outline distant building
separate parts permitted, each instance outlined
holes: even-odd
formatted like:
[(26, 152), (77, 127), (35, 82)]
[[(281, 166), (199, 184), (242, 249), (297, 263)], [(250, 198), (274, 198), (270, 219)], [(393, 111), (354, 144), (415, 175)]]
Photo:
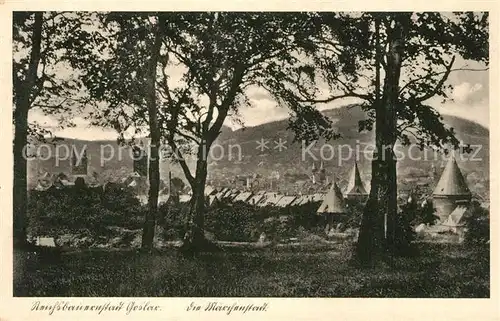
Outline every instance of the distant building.
[(137, 146), (137, 145), (132, 148), (133, 158), (133, 168), (134, 172), (139, 174), (141, 176), (147, 177), (148, 175), (148, 155), (145, 149), (144, 148), (143, 144), (141, 144)]
[(472, 214), (470, 213), (471, 209), (468, 206), (459, 204), (457, 206), (441, 225), (447, 227), (453, 232), (459, 234), (463, 233), (466, 226), (466, 219)]
[(440, 222), (445, 222), (449, 216), (459, 204), (468, 204), (471, 199), (471, 193), (454, 157), (452, 156), (445, 167), (433, 193), (433, 201), (437, 214), (440, 218)]
[(312, 184), (316, 184), (316, 175), (318, 171), (316, 168), (315, 163), (313, 163), (312, 166), (311, 171), (312, 175), (311, 178), (312, 180)]
[(323, 199), (323, 200), (317, 211), (317, 214), (322, 215), (326, 224), (326, 230), (329, 231), (335, 224), (340, 223), (344, 220), (347, 213), (347, 208), (341, 191), (336, 182), (334, 178), (332, 178), (332, 183), (330, 188), (328, 192)]
[(71, 159), (71, 174), (75, 176), (87, 176), (88, 174), (88, 159), (87, 152), (85, 148), (82, 150), (80, 155), (78, 155), (74, 147), (72, 150)]
[(325, 169), (322, 160), (320, 166), (318, 173), (318, 177), (319, 183), (324, 184), (327, 179), (326, 169)]
[(323, 199), (323, 201), (317, 211), (318, 214), (343, 214), (347, 213), (346, 204), (345, 206), (343, 195), (334, 178), (332, 178), (332, 183), (330, 189)]
[(281, 198), (276, 205), (278, 207), (282, 207), (282, 208), (286, 207), (291, 206), (291, 204), (295, 201), (297, 197), (296, 196), (292, 196), (286, 195)]
[(253, 196), (252, 192), (243, 192), (239, 194), (238, 194), (234, 200), (232, 201), (236, 202), (240, 201), (242, 202), (246, 202)]

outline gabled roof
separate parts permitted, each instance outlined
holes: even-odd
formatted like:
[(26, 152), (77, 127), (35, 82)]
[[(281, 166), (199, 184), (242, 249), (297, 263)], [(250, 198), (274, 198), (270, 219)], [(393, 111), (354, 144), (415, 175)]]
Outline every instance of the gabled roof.
[(224, 197), (225, 199), (229, 201), (233, 201), (235, 197), (241, 193), (239, 190), (235, 189), (231, 189)]
[(222, 188), (221, 191), (220, 189), (216, 195), (218, 199), (222, 199), (225, 194), (230, 190), (228, 187), (224, 187), (226, 188)]
[(212, 186), (206, 185), (204, 191), (204, 195), (207, 196), (217, 192)]
[(339, 188), (336, 183), (334, 178), (329, 191), (325, 197), (322, 203), (316, 213), (346, 213), (346, 209), (342, 194)]
[(256, 205), (264, 198), (265, 194), (265, 192), (261, 191), (259, 191), (248, 199), (247, 202), (252, 205)]
[(211, 205), (218, 200), (216, 196), (216, 195), (213, 194), (208, 196), (208, 200), (207, 201), (209, 205)]
[(253, 194), (250, 192), (243, 192), (239, 194), (233, 199), (234, 202), (241, 201), (245, 202), (249, 200), (252, 196)]
[(297, 205), (303, 205), (310, 202), (311, 201), (312, 195), (304, 195), (294, 204)]
[(302, 196), (298, 195), (294, 198), (294, 200), (288, 205), (291, 206), (297, 206), (298, 204), (299, 202), (300, 204), (300, 200)]
[(463, 176), (453, 155), (449, 160), (434, 190), (433, 195), (440, 196), (470, 196), (471, 193)]
[(231, 201), (239, 192), (238, 190), (234, 189), (227, 188), (216, 194), (217, 198), (220, 200)]
[(273, 192), (268, 192), (270, 193), (266, 193), (259, 203), (258, 202), (257, 206), (262, 207), (270, 205), (275, 205), (279, 199), (283, 196)]
[(442, 225), (452, 227), (457, 227), (464, 226), (465, 224), (465, 218), (467, 217), (468, 211), (468, 207), (463, 205), (458, 205), (448, 217), (442, 224)]
[(366, 195), (368, 194), (363, 184), (357, 163), (355, 160), (354, 165), (354, 166), (351, 173), (348, 186), (347, 189), (347, 195)]
[(325, 194), (321, 193), (316, 193), (312, 195), (310, 199), (310, 202), (316, 203), (317, 202), (322, 202), (324, 200), (325, 196)]
[(272, 196), (267, 200), (267, 205), (270, 205), (277, 206), (278, 202), (285, 196), (280, 194), (274, 193), (274, 195), (270, 195)]
[(304, 196), (303, 195), (299, 195), (288, 205), (292, 206), (296, 206), (300, 205)]

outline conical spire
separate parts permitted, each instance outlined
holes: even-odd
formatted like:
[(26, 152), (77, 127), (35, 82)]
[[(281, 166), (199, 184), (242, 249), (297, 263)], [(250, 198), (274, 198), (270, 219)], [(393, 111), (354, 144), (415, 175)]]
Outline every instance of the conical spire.
[(353, 170), (351, 174), (349, 182), (349, 186), (347, 190), (347, 194), (364, 195), (368, 194), (363, 184), (358, 167), (357, 163), (355, 160)]
[(452, 154), (446, 166), (443, 171), (434, 191), (433, 195), (446, 196), (470, 196), (471, 193), (453, 155)]
[(330, 188), (321, 205), (317, 211), (318, 214), (327, 213), (345, 213), (347, 212), (341, 191), (336, 182), (335, 177), (332, 177), (332, 183)]

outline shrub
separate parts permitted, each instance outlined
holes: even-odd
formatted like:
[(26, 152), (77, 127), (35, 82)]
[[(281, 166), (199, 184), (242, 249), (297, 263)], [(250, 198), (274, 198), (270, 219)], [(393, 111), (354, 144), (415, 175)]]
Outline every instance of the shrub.
[(400, 206), (401, 213), (405, 218), (405, 219), (411, 226), (415, 226), (424, 223), (422, 224), (434, 225), (439, 218), (435, 213), (435, 210), (432, 203), (428, 201), (423, 206), (419, 206), (416, 202), (409, 202), (404, 204)]
[(346, 228), (350, 228), (355, 229), (360, 227), (364, 208), (365, 203), (353, 201), (348, 201), (347, 204), (347, 217), (345, 222)]
[(427, 201), (426, 203), (417, 210), (417, 215), (416, 220), (411, 223), (414, 225), (421, 224), (421, 223), (430, 225), (434, 225), (439, 219), (440, 218), (436, 215), (436, 211), (432, 203), (433, 202)]
[(175, 240), (182, 239), (184, 232), (186, 220), (187, 216), (189, 212), (189, 204), (184, 204), (174, 205), (170, 203), (165, 203), (159, 206), (158, 213), (158, 224), (164, 227), (164, 238), (168, 240)]
[(108, 226), (118, 226), (133, 229), (142, 228), (142, 221), (146, 208), (142, 206), (133, 194), (129, 193), (102, 194), (93, 189), (79, 188), (68, 188), (64, 189), (50, 189), (44, 192), (30, 191), (28, 205), (28, 233), (34, 235), (45, 234), (49, 235), (86, 230), (90, 231), (94, 234), (104, 234)]
[(472, 202), (471, 206), (469, 210), (469, 215), (466, 219), (465, 223), (467, 227), (467, 230), (465, 234), (465, 240), (466, 244), (472, 245), (476, 245), (487, 244), (490, 239), (490, 228), (489, 211), (481, 206), (478, 202)]
[(255, 241), (257, 240), (260, 228), (259, 220), (254, 207), (243, 203), (238, 202), (232, 205), (226, 204), (212, 208), (207, 212), (205, 220), (206, 224), (206, 229), (214, 234), (215, 238), (219, 240), (230, 241)]
[(415, 252), (415, 247), (411, 244), (416, 238), (416, 234), (412, 227), (410, 217), (403, 212), (398, 212), (396, 219), (396, 226), (395, 253), (400, 256), (412, 256)]
[(312, 203), (292, 207), (287, 209), (292, 219), (290, 223), (295, 229), (302, 227), (307, 230), (311, 231), (312, 230), (317, 230), (320, 225), (323, 221), (321, 216), (316, 214), (319, 206), (320, 205)]

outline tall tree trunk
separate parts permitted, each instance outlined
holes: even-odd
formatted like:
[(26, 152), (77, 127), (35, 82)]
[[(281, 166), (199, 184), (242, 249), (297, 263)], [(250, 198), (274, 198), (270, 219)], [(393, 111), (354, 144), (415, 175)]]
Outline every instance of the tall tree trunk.
[(13, 239), (15, 248), (21, 247), (26, 244), (27, 240), (26, 229), (27, 203), (27, 161), (24, 154), (24, 148), (27, 144), (28, 128), (28, 112), (21, 107), (16, 107), (15, 116), (15, 133), (13, 150), (14, 162), (13, 202), (13, 223), (14, 231)]
[(13, 196), (13, 241), (15, 249), (27, 245), (26, 223), (27, 209), (27, 161), (25, 151), (28, 139), (28, 115), (31, 104), (35, 97), (32, 97), (36, 85), (37, 77), (37, 72), (40, 60), (43, 16), (41, 12), (34, 13), (34, 20), (32, 38), (32, 45), (28, 70), (26, 77), (22, 84), (16, 90), (14, 119), (15, 125), (15, 130), (13, 147), (14, 169)]
[(382, 252), (384, 236), (384, 220), (382, 214), (379, 210), (379, 186), (384, 183), (380, 181), (380, 169), (381, 165), (378, 159), (382, 149), (382, 131), (384, 126), (385, 116), (385, 109), (381, 102), (380, 93), (380, 62), (381, 58), (380, 49), (380, 17), (375, 17), (375, 68), (376, 72), (375, 79), (375, 101), (374, 106), (376, 113), (375, 127), (376, 131), (376, 150), (373, 155), (372, 166), (371, 190), (366, 204), (364, 208), (356, 249), (356, 257), (361, 264), (366, 265), (373, 263)]
[(396, 112), (398, 107), (399, 93), (399, 84), (402, 60), (403, 42), (403, 27), (397, 16), (395, 20), (394, 28), (388, 33), (389, 45), (389, 50), (387, 56), (387, 67), (384, 85), (384, 103), (386, 112), (385, 116), (386, 120), (382, 135), (384, 158), (381, 160), (383, 164), (381, 174), (384, 178), (382, 182), (386, 182), (380, 187), (383, 189), (380, 209), (385, 213), (386, 230), (385, 228), (386, 249), (392, 256), (395, 251), (395, 243), (397, 223), (397, 187), (396, 160), (394, 154), (394, 148), (397, 138), (397, 127)]
[(204, 228), (205, 204), (205, 197), (204, 193), (207, 175), (207, 164), (206, 153), (204, 152), (205, 146), (200, 144), (197, 157), (196, 170), (194, 179), (191, 185), (192, 191), (192, 195), (186, 229), (186, 234), (184, 240), (184, 247), (192, 249), (194, 251), (198, 251), (206, 248), (206, 246), (209, 242), (205, 239)]
[(159, 151), (161, 135), (160, 133), (157, 115), (156, 92), (156, 87), (157, 65), (160, 53), (162, 34), (162, 25), (164, 21), (160, 15), (154, 42), (151, 53), (151, 57), (148, 66), (148, 70), (146, 82), (146, 99), (148, 108), (148, 112), (150, 131), (151, 144), (150, 153), (148, 207), (148, 211), (146, 214), (143, 230), (142, 241), (142, 248), (148, 250), (153, 248), (153, 243), (158, 205), (158, 199), (160, 175), (159, 170)]
[[(376, 150), (372, 164), (372, 175), (370, 195), (364, 210), (357, 246), (357, 257), (364, 264), (372, 263), (376, 257), (383, 254), (383, 248), (389, 256), (395, 254), (395, 249), (397, 230), (397, 184), (396, 161), (394, 153), (394, 148), (397, 138), (397, 120), (396, 115), (399, 92), (399, 81), (401, 69), (402, 55), (404, 37), (403, 26), (400, 20), (405, 18), (400, 14), (396, 14), (394, 20), (394, 27), (387, 27), (387, 39), (389, 46), (389, 50), (386, 56), (386, 73), (384, 81), (382, 99), (377, 99), (376, 108), (375, 134)], [(377, 90), (380, 85), (377, 79)], [(377, 23), (377, 31), (379, 26)], [(379, 47), (377, 44), (377, 52)]]

